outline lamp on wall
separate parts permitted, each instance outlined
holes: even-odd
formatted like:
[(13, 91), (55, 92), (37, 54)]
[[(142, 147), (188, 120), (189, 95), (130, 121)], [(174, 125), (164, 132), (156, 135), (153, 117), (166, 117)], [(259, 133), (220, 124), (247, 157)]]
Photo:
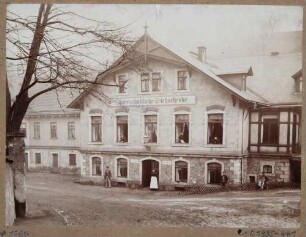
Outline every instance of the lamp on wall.
[(151, 147), (152, 146), (148, 145), (149, 141), (149, 136), (145, 134), (143, 138), (144, 138), (144, 148), (145, 146), (146, 150), (151, 151)]

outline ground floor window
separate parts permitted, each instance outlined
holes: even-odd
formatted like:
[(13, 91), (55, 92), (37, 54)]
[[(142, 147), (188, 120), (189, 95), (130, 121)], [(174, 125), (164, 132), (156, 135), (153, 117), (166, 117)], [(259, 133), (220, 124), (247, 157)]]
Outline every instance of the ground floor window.
[(92, 160), (92, 175), (95, 176), (101, 176), (102, 174), (101, 162), (101, 158), (97, 157), (93, 157)]
[(263, 172), (266, 173), (272, 174), (272, 166), (270, 165), (264, 165), (263, 168)]
[(124, 158), (120, 158), (118, 159), (117, 160), (117, 177), (122, 177), (127, 178), (127, 174), (128, 166), (127, 160)]
[(187, 182), (188, 180), (188, 163), (184, 161), (176, 161), (175, 164), (175, 181), (178, 182)]
[(76, 154), (69, 154), (69, 166), (76, 166)]
[(41, 164), (41, 153), (35, 153), (35, 164)]
[(210, 163), (209, 162), (207, 169), (208, 167), (207, 172), (208, 170), (207, 175), (208, 175), (207, 180), (208, 181), (207, 183), (213, 184), (217, 184), (221, 183), (221, 172), (222, 168), (221, 164), (214, 162)]

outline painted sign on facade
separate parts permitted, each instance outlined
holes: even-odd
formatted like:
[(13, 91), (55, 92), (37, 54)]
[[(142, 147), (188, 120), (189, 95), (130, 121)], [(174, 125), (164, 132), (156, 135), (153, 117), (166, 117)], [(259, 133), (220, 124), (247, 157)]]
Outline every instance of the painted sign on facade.
[(111, 106), (133, 106), (162, 105), (178, 105), (195, 104), (197, 100), (196, 96), (186, 95), (182, 95), (178, 96), (171, 96), (151, 97), (143, 97), (123, 98), (116, 98), (112, 99), (109, 101)]

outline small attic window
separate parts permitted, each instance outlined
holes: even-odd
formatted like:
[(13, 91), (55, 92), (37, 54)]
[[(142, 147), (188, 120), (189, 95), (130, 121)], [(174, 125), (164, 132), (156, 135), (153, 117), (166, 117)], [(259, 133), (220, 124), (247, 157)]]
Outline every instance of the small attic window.
[(303, 77), (301, 76), (295, 79), (295, 92), (297, 93), (301, 93), (302, 91), (302, 81)]

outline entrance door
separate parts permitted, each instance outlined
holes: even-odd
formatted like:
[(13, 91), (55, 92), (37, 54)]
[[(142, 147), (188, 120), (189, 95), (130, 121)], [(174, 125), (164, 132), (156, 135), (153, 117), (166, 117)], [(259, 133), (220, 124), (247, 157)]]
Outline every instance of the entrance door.
[(144, 187), (148, 187), (150, 185), (151, 173), (153, 169), (156, 170), (157, 176), (157, 180), (159, 177), (159, 162), (158, 162), (154, 160), (145, 160), (143, 161), (142, 162), (142, 186)]
[(54, 154), (56, 153), (52, 154), (52, 158), (53, 164), (52, 162), (52, 167), (56, 169), (58, 168), (58, 154)]
[(220, 184), (221, 182), (221, 171), (222, 167), (221, 164), (217, 163), (209, 163), (208, 166), (208, 183), (213, 184)]
[(297, 160), (291, 160), (290, 163), (290, 172), (291, 182), (299, 184), (301, 183), (301, 161)]

